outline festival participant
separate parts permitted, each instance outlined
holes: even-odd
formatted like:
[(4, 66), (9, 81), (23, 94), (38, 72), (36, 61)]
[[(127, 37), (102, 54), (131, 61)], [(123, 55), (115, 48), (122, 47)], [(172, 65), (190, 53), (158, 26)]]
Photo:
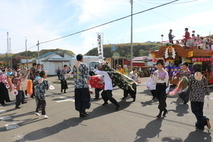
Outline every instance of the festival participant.
[(58, 78), (58, 80), (60, 80), (60, 76), (61, 70), (59, 66), (58, 69), (56, 71)]
[[(208, 118), (207, 117), (203, 115), (203, 113), (204, 99), (206, 94), (208, 99), (209, 98), (210, 92), (208, 85), (207, 79), (205, 77), (201, 72), (202, 70), (202, 65), (200, 64), (194, 64), (193, 67), (193, 69), (195, 73), (189, 77), (188, 76), (188, 80), (186, 77), (183, 77), (175, 91), (171, 92), (170, 95), (176, 94), (173, 92), (177, 92), (182, 90), (187, 86), (190, 88), (189, 99), (191, 103), (191, 109), (195, 116), (197, 120), (196, 125), (195, 123), (196, 128), (200, 129), (204, 129), (204, 126), (208, 125), (207, 126), (209, 130), (211, 127), (211, 125)], [(183, 81), (186, 80), (188, 81)]]
[(80, 112), (79, 113), (80, 118), (85, 117), (88, 115), (85, 110), (90, 108), (90, 95), (89, 88), (90, 84), (89, 77), (89, 70), (87, 65), (83, 63), (83, 56), (82, 54), (78, 54), (76, 57), (77, 61), (75, 65), (73, 67), (74, 86), (75, 88), (75, 109)]
[[(179, 78), (180, 81), (183, 77), (189, 77), (191, 74), (191, 72), (188, 67), (188, 63), (184, 62), (186, 63), (182, 63), (180, 66), (181, 69), (179, 70), (178, 71), (175, 75), (175, 77)], [(189, 100), (189, 88), (185, 88), (187, 89), (183, 91), (178, 93), (179, 95), (178, 96), (184, 101), (184, 105), (185, 103), (186, 105)]]
[(109, 75), (112, 80), (113, 86), (117, 86), (116, 85), (123, 90), (127, 90), (129, 94), (130, 94), (133, 99), (133, 103), (134, 102), (136, 98), (136, 94), (137, 86), (135, 81), (129, 77), (116, 71), (108, 66), (107, 64), (103, 64), (101, 69), (104, 71), (106, 71)]
[(46, 119), (50, 118), (46, 115), (45, 107), (46, 107), (45, 93), (46, 92), (44, 91), (49, 89), (49, 85), (47, 80), (46, 79), (47, 75), (46, 75), (45, 71), (41, 71), (39, 74), (40, 78), (36, 80), (35, 81), (35, 95), (37, 102), (38, 100), (37, 106), (35, 111), (35, 115), (40, 116), (40, 115), (39, 111), (41, 107), (42, 117), (44, 117)]
[(166, 108), (167, 104), (166, 103), (167, 94), (166, 93), (166, 89), (169, 85), (169, 76), (167, 71), (163, 68), (165, 63), (163, 59), (159, 59), (156, 64), (157, 66), (157, 70), (153, 73), (153, 77), (156, 84), (156, 96), (159, 102), (158, 108), (159, 110), (159, 114), (155, 117), (160, 118), (161, 118), (162, 113), (163, 111), (163, 116), (165, 117), (167, 113), (167, 109)]
[[(112, 91), (113, 89), (112, 80), (107, 72), (105, 71), (96, 70), (95, 72), (96, 74), (104, 76), (104, 81), (105, 83), (104, 90), (102, 94), (103, 94), (102, 97), (104, 101), (103, 105), (104, 105), (108, 104), (108, 100), (110, 100), (110, 102), (111, 102), (116, 106), (116, 110), (115, 108), (116, 112), (120, 107), (120, 106), (116, 100), (112, 97)], [(100, 67), (101, 69), (101, 64)]]
[[(133, 103), (135, 101), (136, 97), (136, 93), (135, 92), (137, 91), (132, 91), (127, 89), (124, 89), (123, 98), (121, 99), (126, 99), (129, 93), (133, 99)], [(130, 73), (129, 77), (136, 82), (140, 81), (138, 79), (137, 69), (135, 68), (134, 68), (133, 69)], [(135, 89), (136, 90), (136, 86)]]
[[(34, 81), (36, 76), (37, 63), (33, 63), (32, 65), (33, 65), (30, 70), (31, 70), (30, 75), (31, 76), (29, 76), (32, 81)], [(34, 86), (32, 86), (33, 88), (33, 93), (31, 94), (31, 98), (34, 98), (34, 94), (35, 96), (34, 91)]]
[(170, 29), (169, 32), (168, 36), (169, 40), (170, 43), (175, 44), (173, 42), (173, 38), (176, 36), (172, 35), (172, 29)]
[(207, 126), (210, 130), (211, 126), (209, 120), (207, 117), (203, 116), (203, 111), (204, 101), (205, 95), (210, 95), (210, 89), (209, 91), (207, 80), (204, 75), (203, 76), (201, 72), (202, 70), (202, 65), (200, 64), (194, 64), (193, 67), (194, 73), (195, 71), (194, 75), (191, 76), (187, 79), (189, 79), (190, 93), (189, 100), (190, 98), (192, 112), (193, 112), (197, 119), (196, 125), (196, 128), (200, 129), (204, 129), (204, 126), (207, 125)]
[(188, 77), (190, 76), (191, 72), (188, 67), (188, 63), (187, 62), (183, 62), (185, 63), (180, 64), (180, 67), (181, 69), (177, 71), (177, 72), (174, 76), (179, 78), (181, 81), (181, 79), (183, 76)]
[(125, 74), (124, 69), (120, 67), (122, 66), (121, 65), (117, 65), (117, 71), (121, 73), (121, 74)]
[(7, 69), (6, 68), (2, 68), (1, 72), (0, 73), (0, 93), (1, 91), (0, 96), (0, 101), (1, 105), (6, 105), (5, 102), (5, 101), (7, 102), (11, 102), (10, 97), (9, 99), (8, 89), (6, 87), (8, 84), (10, 87), (10, 91), (14, 90), (13, 89), (13, 87), (10, 77), (5, 74), (7, 71)]
[(68, 67), (67, 65), (64, 65), (64, 67), (61, 71), (60, 73), (61, 87), (61, 92), (65, 91), (63, 92), (66, 93), (66, 89), (68, 89), (67, 80), (66, 82), (67, 75), (68, 69), (67, 71)]
[(148, 79), (146, 83), (147, 88), (150, 90), (153, 97), (152, 98), (153, 102), (156, 98), (156, 83), (154, 81), (153, 77), (153, 73), (154, 72), (150, 73), (150, 77)]
[(27, 78), (30, 72), (30, 70), (27, 70), (26, 74), (23, 76), (22, 76), (21, 72), (17, 70), (17, 74), (12, 80), (13, 85), (14, 83), (14, 89), (18, 91), (18, 95), (17, 93), (16, 98), (15, 109), (19, 109), (21, 107), (19, 107), (21, 103), (23, 104), (28, 102), (25, 102), (25, 98), (23, 88), (22, 82)]

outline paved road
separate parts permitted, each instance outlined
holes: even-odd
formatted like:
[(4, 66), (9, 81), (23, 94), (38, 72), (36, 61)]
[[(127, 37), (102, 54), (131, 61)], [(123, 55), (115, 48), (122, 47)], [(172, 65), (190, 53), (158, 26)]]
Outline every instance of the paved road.
[[(73, 86), (69, 85), (68, 94), (60, 93), (60, 84), (53, 84), (56, 89), (47, 91), (47, 107), (46, 109), (49, 119), (44, 119), (41, 117), (34, 116), (35, 104), (35, 100), (29, 100), (27, 104), (21, 105), (21, 109), (14, 109), (14, 96), (10, 96), (13, 101), (4, 107), (0, 107), (0, 142), (26, 142), (30, 141), (43, 142), (212, 142), (212, 130), (208, 131), (206, 128), (204, 131), (196, 130), (194, 126), (195, 118), (190, 109), (190, 105), (183, 105), (181, 101), (176, 96), (168, 97), (167, 102), (169, 112), (166, 118), (159, 119), (155, 119), (158, 112), (157, 105), (159, 103), (150, 101), (151, 99), (151, 94), (146, 88), (145, 84), (146, 78), (142, 78), (142, 83), (138, 87), (138, 92), (136, 102), (132, 103), (132, 99), (130, 98), (125, 101), (121, 101), (123, 91), (117, 88), (113, 92), (114, 96), (118, 101), (122, 108), (118, 111), (114, 111), (115, 107), (113, 104), (102, 106), (103, 100), (93, 101), (91, 107), (88, 111), (91, 114), (86, 118), (78, 118), (78, 112), (74, 110)], [(212, 111), (213, 105), (212, 100), (209, 101), (210, 106), (208, 109), (205, 104), (204, 112), (212, 121), (213, 119)], [(56, 82), (56, 77), (50, 77), (49, 82)], [(91, 98), (95, 98), (93, 94)]]

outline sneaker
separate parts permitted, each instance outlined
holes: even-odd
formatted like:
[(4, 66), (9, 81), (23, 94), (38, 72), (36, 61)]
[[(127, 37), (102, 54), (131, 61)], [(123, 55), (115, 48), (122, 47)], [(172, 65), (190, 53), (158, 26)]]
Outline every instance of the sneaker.
[(46, 119), (50, 118), (46, 115), (42, 115), (42, 117), (44, 117)]
[(41, 116), (40, 113), (36, 112), (35, 113), (36, 116)]

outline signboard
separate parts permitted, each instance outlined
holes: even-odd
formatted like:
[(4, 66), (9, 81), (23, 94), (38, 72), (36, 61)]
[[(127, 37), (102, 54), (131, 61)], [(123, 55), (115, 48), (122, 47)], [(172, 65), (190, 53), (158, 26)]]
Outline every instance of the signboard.
[(116, 46), (113, 45), (111, 48), (112, 51), (115, 51), (116, 50)]
[(99, 63), (103, 63), (104, 59), (103, 54), (103, 34), (101, 33), (97, 33), (97, 38), (98, 48), (97, 46), (98, 50), (98, 58), (99, 56), (98, 60), (99, 58)]

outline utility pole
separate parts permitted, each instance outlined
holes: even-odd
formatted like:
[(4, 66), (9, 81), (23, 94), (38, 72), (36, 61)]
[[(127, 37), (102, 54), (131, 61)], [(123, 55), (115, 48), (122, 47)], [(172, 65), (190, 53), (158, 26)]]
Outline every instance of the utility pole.
[(9, 44), (9, 32), (7, 32), (7, 45), (6, 58), (6, 62), (8, 62), (8, 56)]
[(130, 59), (131, 57), (131, 66), (130, 64), (131, 68), (131, 72), (132, 71), (133, 65), (132, 61), (133, 57), (133, 0), (130, 0), (131, 6), (131, 49), (130, 47), (131, 54), (130, 52), (131, 56)]
[(38, 50), (38, 65), (40, 63), (39, 58), (40, 54), (39, 56), (39, 39), (37, 44)]
[[(11, 53), (11, 38), (9, 38), (9, 51), (10, 49), (9, 53)], [(10, 65), (11, 69), (13, 69), (12, 59), (12, 55), (11, 54)]]
[(27, 39), (25, 41), (25, 45), (26, 55), (26, 59), (27, 69), (28, 67), (28, 57), (27, 44)]

